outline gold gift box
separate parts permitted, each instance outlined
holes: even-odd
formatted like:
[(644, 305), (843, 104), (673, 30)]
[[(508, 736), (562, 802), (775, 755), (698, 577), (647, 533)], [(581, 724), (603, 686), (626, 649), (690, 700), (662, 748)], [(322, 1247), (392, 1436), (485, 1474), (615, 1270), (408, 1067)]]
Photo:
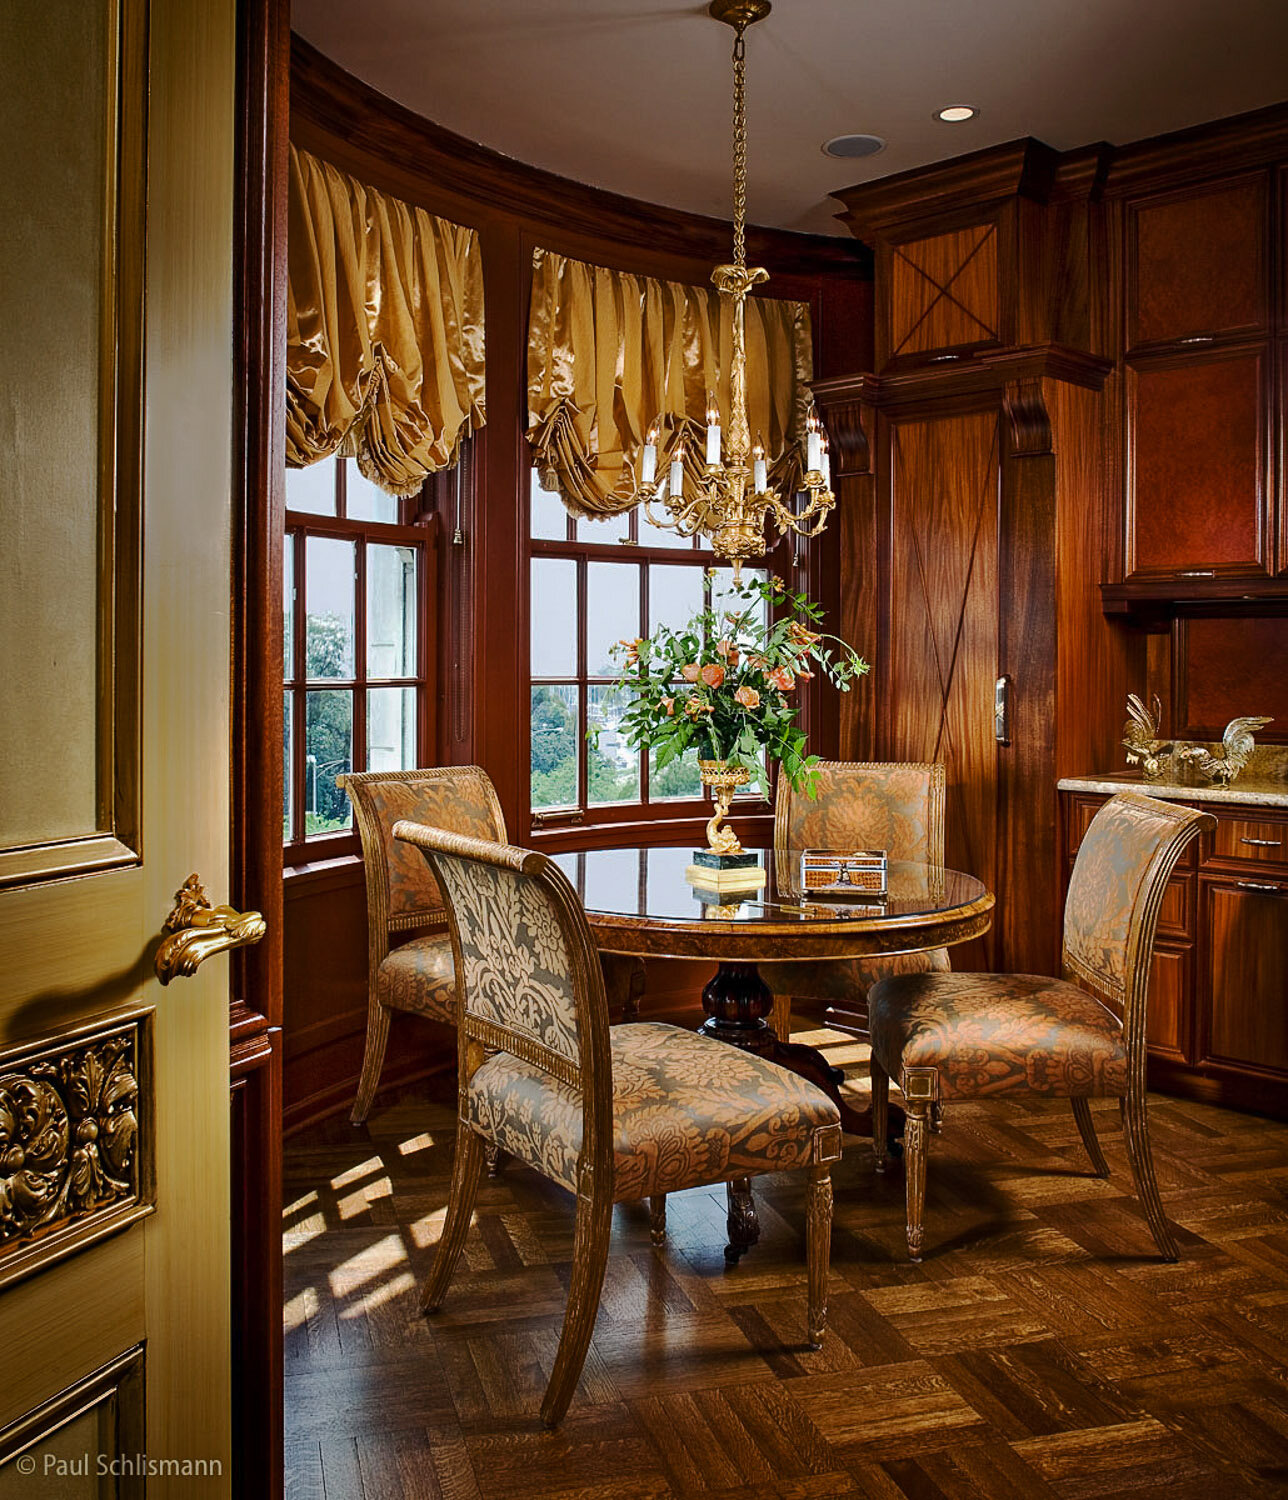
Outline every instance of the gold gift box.
[(802, 891), (804, 896), (835, 895), (853, 896), (858, 893), (868, 896), (886, 897), (888, 886), (888, 858), (885, 850), (835, 851), (809, 848), (802, 853), (800, 867)]

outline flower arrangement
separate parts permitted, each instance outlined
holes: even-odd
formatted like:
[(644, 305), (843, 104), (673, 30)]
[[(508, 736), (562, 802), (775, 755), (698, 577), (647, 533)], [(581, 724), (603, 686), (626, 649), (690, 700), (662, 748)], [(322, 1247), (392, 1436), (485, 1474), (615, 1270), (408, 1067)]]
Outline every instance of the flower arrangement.
[(701, 758), (725, 763), (730, 772), (743, 772), (769, 796), (765, 757), (780, 764), (795, 789), (813, 794), (817, 756), (806, 755), (806, 736), (797, 724), (798, 704), (792, 696), (799, 683), (819, 673), (841, 691), (848, 691), (852, 681), (869, 670), (866, 662), (845, 643), (818, 630), (823, 611), (804, 594), (790, 592), (780, 579), (753, 576), (727, 588), (722, 608), (702, 610), (681, 628), (659, 627), (651, 637), (619, 642), (612, 650), (625, 666), (617, 685), (635, 696), (621, 723), (630, 745), (652, 747), (659, 770), (694, 747)]

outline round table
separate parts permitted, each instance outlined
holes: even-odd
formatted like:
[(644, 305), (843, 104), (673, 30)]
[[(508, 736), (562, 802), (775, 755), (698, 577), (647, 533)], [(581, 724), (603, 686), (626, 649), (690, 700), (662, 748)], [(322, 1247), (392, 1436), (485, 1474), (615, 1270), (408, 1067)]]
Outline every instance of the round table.
[[(870, 1133), (870, 1114), (853, 1110), (839, 1093), (843, 1077), (816, 1048), (777, 1037), (767, 1019), (774, 1005), (771, 986), (774, 962), (824, 961), (901, 954), (954, 946), (987, 932), (995, 897), (975, 877), (940, 866), (890, 861), (887, 897), (802, 898), (799, 850), (752, 850), (766, 871), (766, 884), (758, 893), (723, 900), (702, 892), (685, 879), (695, 851), (691, 843), (567, 852), (554, 856), (580, 896), (600, 950), (618, 955), (709, 959), (719, 967), (703, 992), (703, 1033), (768, 1057), (817, 1083), (839, 1106), (846, 1131)], [(758, 1234), (748, 1184), (730, 1184), (730, 1255), (737, 1257)]]

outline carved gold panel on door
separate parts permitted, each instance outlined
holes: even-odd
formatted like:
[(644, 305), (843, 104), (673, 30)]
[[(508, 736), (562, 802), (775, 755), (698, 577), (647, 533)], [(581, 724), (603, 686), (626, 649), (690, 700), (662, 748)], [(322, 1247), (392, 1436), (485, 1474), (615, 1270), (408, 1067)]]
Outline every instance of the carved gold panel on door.
[(10, 165), (0, 189), (0, 367), (22, 375), (7, 381), (0, 407), (0, 451), (6, 456), (0, 508), (8, 564), (0, 597), (0, 639), (27, 643), (5, 659), (11, 685), (0, 730), (0, 886), (136, 861), (138, 857), (138, 652), (144, 173), (142, 72), (146, 45), (144, 6), (131, 0), (116, 5), (47, 0), (38, 6), (5, 7), (0, 46), (22, 62), (7, 69), (0, 97), (0, 133)]
[(29, 1275), (124, 1228), (151, 1211), (155, 1200), (153, 1150), (152, 1011), (144, 1010), (0, 1052), (0, 1288)]
[(998, 341), (999, 312), (997, 238), (995, 227), (987, 224), (894, 246), (891, 253), (889, 298), (892, 357)]

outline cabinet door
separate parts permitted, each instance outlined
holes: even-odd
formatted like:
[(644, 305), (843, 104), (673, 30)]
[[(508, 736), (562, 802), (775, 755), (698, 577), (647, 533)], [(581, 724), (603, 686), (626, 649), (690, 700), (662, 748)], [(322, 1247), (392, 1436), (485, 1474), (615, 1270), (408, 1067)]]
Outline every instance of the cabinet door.
[(1128, 501), (1127, 557), (1130, 578), (1265, 573), (1268, 561), (1269, 441), (1268, 359), (1264, 348), (1246, 348), (1154, 360), (1127, 370)]
[(933, 363), (942, 351), (964, 351), (995, 346), (1001, 341), (997, 226), (987, 223), (889, 246), (883, 253), (886, 289), (885, 362)]
[[(998, 523), (1000, 423), (996, 411), (898, 423), (891, 432), (891, 528), (889, 641), (885, 656), (883, 748), (888, 759), (945, 762), (947, 774), (946, 861), (951, 867), (970, 872), (995, 890), (998, 792), (998, 756), (992, 708), (999, 649), (999, 576)], [(979, 953), (954, 951), (954, 967), (969, 967)], [(992, 959), (996, 934), (983, 943)]]
[(1262, 173), (1194, 189), (1154, 196), (1131, 205), (1128, 217), (1128, 348), (1171, 343), (1207, 343), (1218, 337), (1259, 333), (1266, 328), (1268, 303), (1268, 177)]
[(1202, 877), (1202, 926), (1204, 971), (1209, 989), (1204, 1040), (1205, 1059), (1288, 1073), (1288, 881)]
[(1156, 947), (1152, 963), (1147, 1000), (1147, 1040), (1149, 1053), (1180, 1062), (1191, 1062), (1192, 1006), (1192, 950), (1189, 945), (1160, 945)]

